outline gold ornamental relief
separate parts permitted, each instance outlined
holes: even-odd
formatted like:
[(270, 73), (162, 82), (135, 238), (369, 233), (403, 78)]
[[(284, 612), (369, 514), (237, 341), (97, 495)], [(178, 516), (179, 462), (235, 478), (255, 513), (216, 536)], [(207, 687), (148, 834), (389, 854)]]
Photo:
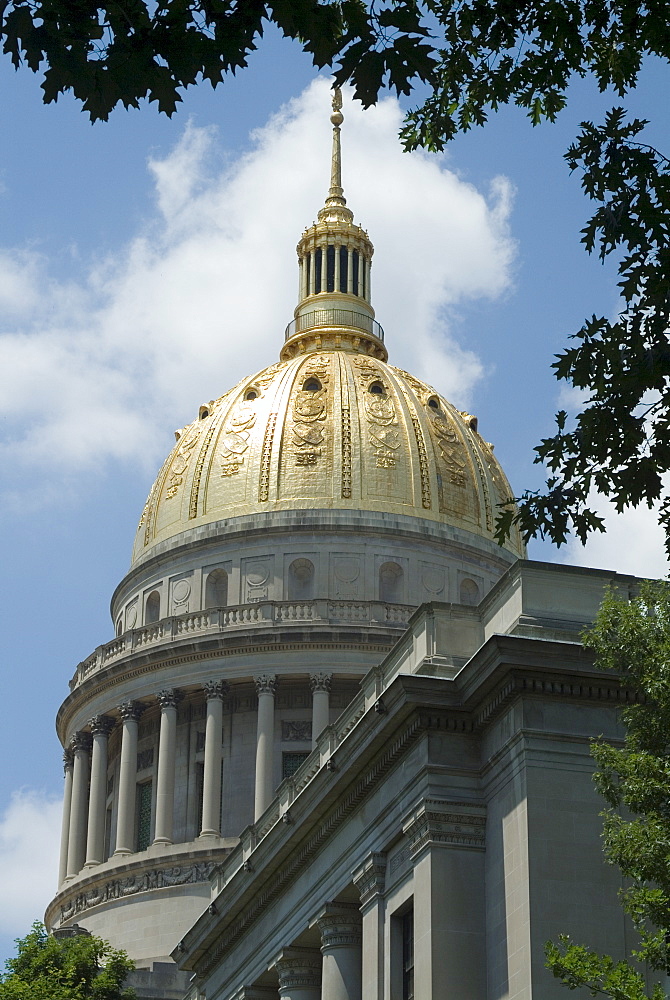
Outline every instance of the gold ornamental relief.
[(442, 463), (451, 483), (460, 487), (466, 487), (466, 471), (468, 466), (464, 444), (453, 427), (438, 410), (433, 412), (429, 411), (431, 419), (431, 425), (437, 444)]
[(246, 452), (249, 446), (250, 431), (254, 427), (257, 417), (256, 409), (251, 401), (241, 400), (231, 409), (223, 426), (218, 457), (221, 475), (227, 477), (237, 474), (244, 463)]
[(290, 441), (296, 465), (308, 467), (316, 466), (322, 454), (325, 441), (328, 397), (328, 387), (330, 379), (330, 360), (326, 357), (318, 355), (304, 367), (299, 376), (299, 385), (294, 391), (291, 409)]
[(205, 421), (191, 424), (180, 438), (177, 450), (170, 469), (165, 495), (167, 499), (173, 499), (177, 494), (184, 480), (185, 474), (193, 451)]
[(397, 413), (394, 401), (389, 392), (389, 388), (383, 377), (384, 372), (365, 358), (356, 357), (353, 362), (358, 371), (358, 379), (361, 390), (360, 397), (363, 401), (363, 408), (368, 424), (368, 438), (374, 454), (376, 467), (394, 470), (398, 462), (402, 439), (398, 424)]

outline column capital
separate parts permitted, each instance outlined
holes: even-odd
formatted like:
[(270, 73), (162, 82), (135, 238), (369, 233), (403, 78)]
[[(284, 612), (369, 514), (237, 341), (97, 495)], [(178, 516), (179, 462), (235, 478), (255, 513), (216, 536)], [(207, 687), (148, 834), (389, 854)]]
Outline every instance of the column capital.
[(293, 947), (289, 947), (284, 949), (275, 964), (279, 980), (279, 992), (283, 995), (285, 991), (290, 992), (295, 990), (312, 989), (318, 989), (321, 984), (322, 958), (319, 950)]
[(322, 691), (330, 692), (332, 681), (332, 673), (322, 672), (312, 673), (309, 675), (310, 685), (312, 692)]
[(452, 847), (485, 850), (486, 805), (476, 802), (463, 802), (434, 799), (424, 799), (403, 823), (403, 831), (410, 841), (410, 855), (413, 862), (426, 847)]
[(91, 733), (79, 731), (72, 736), (70, 743), (72, 750), (75, 755), (82, 752), (90, 752), (92, 741)]
[(117, 707), (122, 721), (138, 721), (146, 708), (146, 705), (140, 702), (132, 701), (127, 701), (122, 703)]
[(179, 702), (182, 698), (181, 690), (174, 688), (160, 690), (156, 696), (162, 710), (170, 708), (174, 708), (176, 709)]
[(63, 762), (64, 770), (67, 772), (68, 769), (72, 769), (74, 765), (74, 755), (73, 751), (70, 747), (66, 747), (63, 751)]
[(276, 674), (264, 674), (254, 676), (254, 681), (256, 689), (257, 695), (266, 694), (275, 694), (278, 680)]
[(223, 700), (228, 694), (230, 690), (230, 685), (224, 680), (206, 682), (203, 686), (203, 690), (205, 694), (206, 700), (216, 699), (219, 700)]
[(96, 736), (100, 735), (107, 737), (109, 736), (115, 724), (116, 720), (110, 716), (102, 714), (95, 716), (89, 720), (88, 724), (91, 730), (91, 735)]
[(370, 852), (365, 861), (353, 872), (353, 880), (360, 894), (361, 906), (365, 906), (384, 892), (386, 875), (386, 853), (380, 852)]
[(316, 922), (321, 933), (322, 941), (321, 952), (340, 947), (349, 947), (361, 944), (362, 930), (362, 919), (359, 907), (355, 904), (340, 902), (329, 902), (320, 913)]

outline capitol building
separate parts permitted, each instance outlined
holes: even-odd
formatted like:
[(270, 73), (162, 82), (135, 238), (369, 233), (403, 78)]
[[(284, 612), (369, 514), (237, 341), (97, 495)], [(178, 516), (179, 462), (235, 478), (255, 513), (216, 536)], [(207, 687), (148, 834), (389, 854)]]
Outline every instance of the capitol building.
[(627, 594), (635, 580), (612, 573), (529, 561), (518, 533), (501, 548), (494, 540), (495, 513), (513, 492), (475, 417), (458, 410), (433, 387), (392, 365), (372, 303), (373, 244), (347, 205), (342, 186), (340, 149), (341, 101), (335, 92), (331, 184), (324, 206), (298, 242), (299, 296), (293, 320), (277, 339), (280, 358), (195, 411), (156, 478), (139, 521), (130, 568), (111, 598), (115, 636), (78, 665), (56, 719), (66, 770), (59, 888), (45, 915), (48, 928), (58, 934), (91, 932), (126, 950), (137, 965), (131, 981), (140, 997), (167, 1000), (558, 1000), (565, 991), (544, 968), (544, 942), (560, 933), (616, 956), (628, 952), (632, 933), (617, 903), (618, 873), (602, 861), (598, 799), (591, 784), (590, 737), (621, 735), (616, 711), (625, 694), (615, 677), (597, 672), (579, 639), (609, 585)]

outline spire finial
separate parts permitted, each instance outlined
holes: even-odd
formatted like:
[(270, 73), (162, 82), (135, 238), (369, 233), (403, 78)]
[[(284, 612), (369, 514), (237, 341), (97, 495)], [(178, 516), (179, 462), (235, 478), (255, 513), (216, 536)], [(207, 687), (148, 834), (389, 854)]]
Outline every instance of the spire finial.
[(341, 158), (340, 127), (344, 119), (342, 112), (342, 93), (339, 87), (333, 88), (331, 124), (333, 124), (333, 135), (330, 188), (326, 205), (345, 205), (346, 201), (343, 196), (341, 169)]

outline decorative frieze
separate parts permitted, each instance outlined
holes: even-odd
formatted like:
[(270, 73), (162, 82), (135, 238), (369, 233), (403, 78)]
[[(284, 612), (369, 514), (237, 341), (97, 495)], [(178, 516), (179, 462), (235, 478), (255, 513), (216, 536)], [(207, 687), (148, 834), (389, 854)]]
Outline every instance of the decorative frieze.
[(481, 850), (485, 849), (485, 831), (486, 821), (485, 806), (478, 803), (425, 799), (422, 803), (403, 824), (403, 831), (409, 839), (410, 854), (413, 862), (425, 848), (439, 846), (466, 848)]
[(312, 723), (308, 720), (295, 720), (297, 721), (282, 720), (282, 742), (309, 742), (312, 738)]
[(199, 862), (189, 865), (159, 867), (120, 879), (113, 879), (76, 895), (60, 907), (61, 922), (71, 919), (75, 915), (100, 904), (155, 889), (206, 882), (208, 881), (215, 867), (215, 862)]
[(353, 874), (353, 881), (360, 894), (362, 908), (384, 893), (385, 889), (387, 855), (382, 852), (371, 852), (363, 863)]

